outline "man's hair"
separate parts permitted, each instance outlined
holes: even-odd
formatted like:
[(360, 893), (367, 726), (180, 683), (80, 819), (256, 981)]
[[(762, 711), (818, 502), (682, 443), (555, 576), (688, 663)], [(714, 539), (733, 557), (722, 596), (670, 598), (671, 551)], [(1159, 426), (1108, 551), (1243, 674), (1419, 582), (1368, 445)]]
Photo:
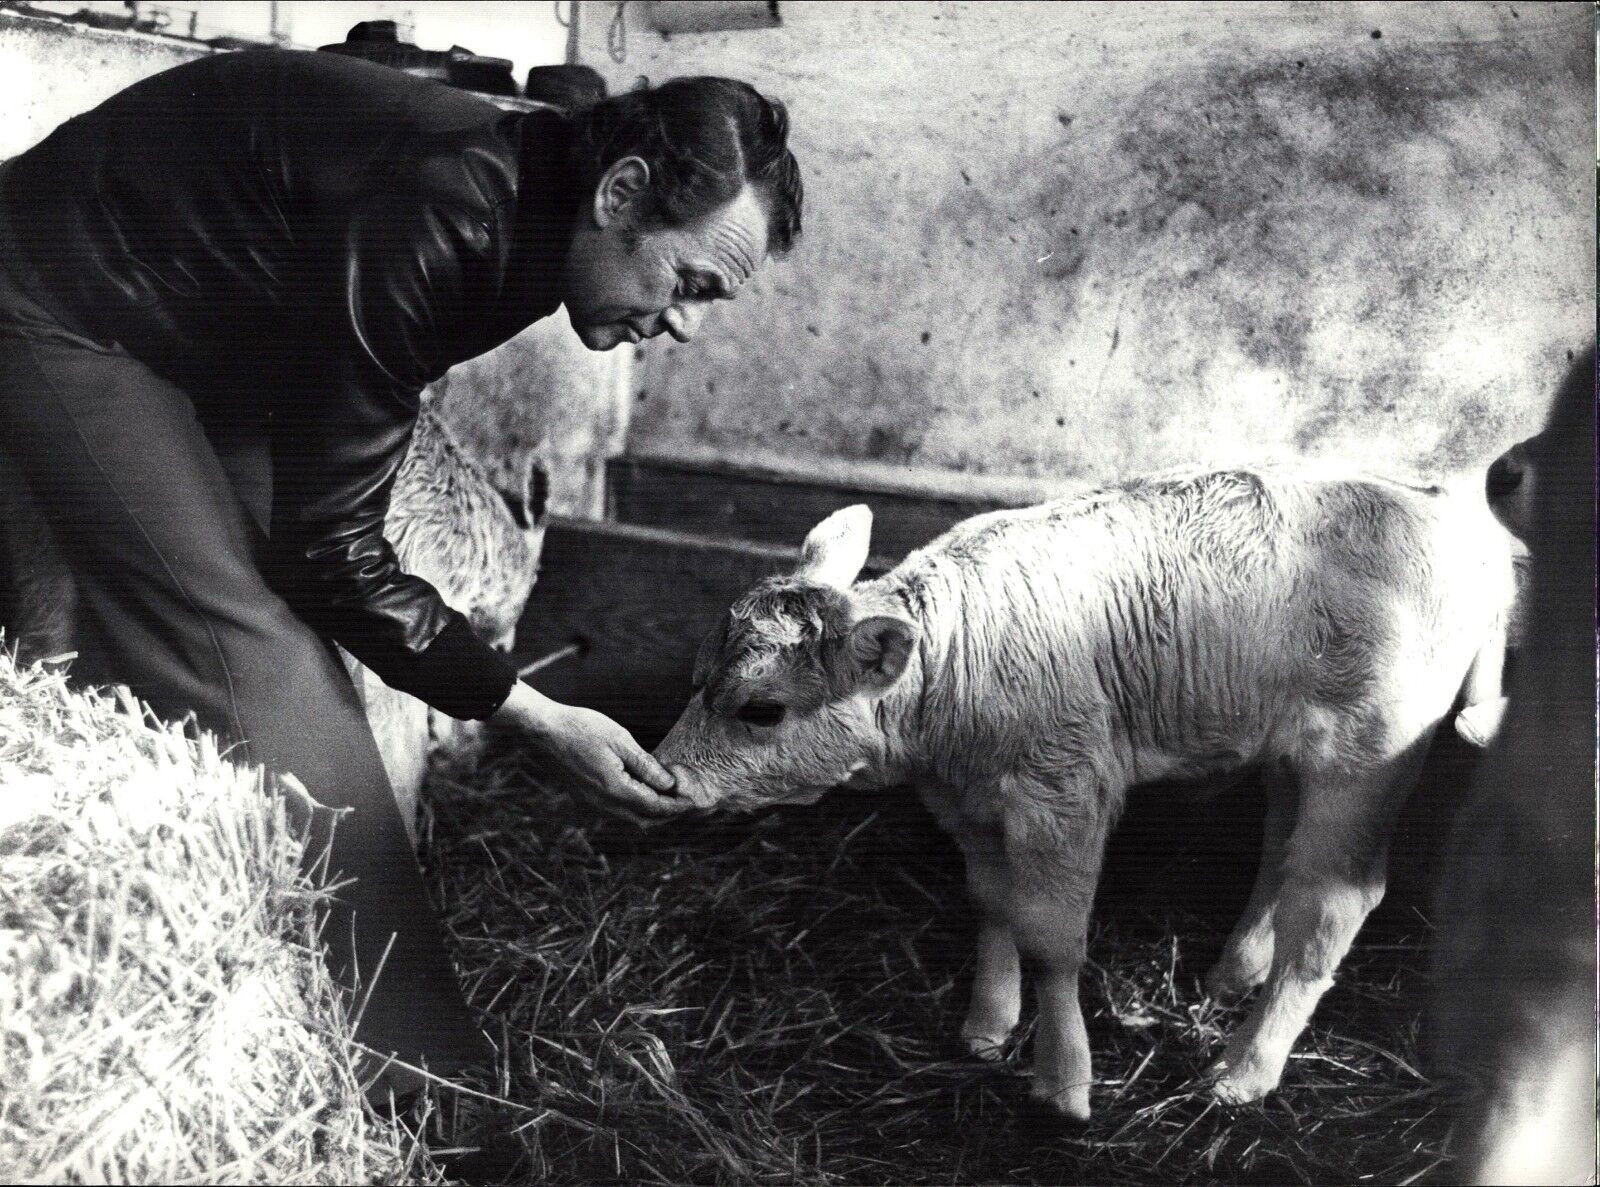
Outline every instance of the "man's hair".
[(769, 252), (781, 256), (800, 234), (803, 187), (797, 162), (787, 147), (788, 117), (783, 103), (766, 98), (748, 84), (728, 78), (705, 76), (673, 79), (658, 86), (613, 96), (575, 113), (576, 149), (593, 182), (617, 160), (636, 155), (649, 166), (651, 182), (643, 197), (639, 226), (646, 229), (681, 226), (733, 200), (748, 183), (764, 202), (768, 217)]

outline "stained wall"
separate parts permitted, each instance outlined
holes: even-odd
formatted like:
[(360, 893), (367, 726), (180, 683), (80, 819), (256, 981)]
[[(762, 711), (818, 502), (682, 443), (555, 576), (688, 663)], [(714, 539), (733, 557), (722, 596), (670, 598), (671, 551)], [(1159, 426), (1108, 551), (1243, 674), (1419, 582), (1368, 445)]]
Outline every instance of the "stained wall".
[(579, 51), (618, 88), (693, 72), (740, 76), (788, 103), (807, 192), (804, 242), (685, 346), (657, 342), (640, 349), (627, 442), (630, 453), (954, 488), (1000, 488), (1108, 478), (1170, 464), (1278, 455), (1345, 458), (1370, 466), (1443, 475), (1483, 463), (1536, 425), (1567, 360), (1594, 332), (1594, 36), (1584, 4), (1246, 4), (860, 3), (783, 0), (779, 29), (663, 36), (648, 27), (649, 5), (584, 2)]

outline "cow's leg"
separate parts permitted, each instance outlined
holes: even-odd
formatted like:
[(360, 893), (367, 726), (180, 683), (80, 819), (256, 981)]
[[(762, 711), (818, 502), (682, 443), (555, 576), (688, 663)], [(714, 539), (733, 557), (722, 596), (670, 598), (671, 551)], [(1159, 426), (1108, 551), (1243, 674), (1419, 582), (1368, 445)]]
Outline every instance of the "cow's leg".
[[(1084, 1121), (1090, 1114), (1091, 1056), (1079, 1001), (1079, 976), (1085, 953), (1088, 922), (1103, 855), (1105, 823), (1096, 789), (1087, 787), (1052, 796), (1042, 808), (1021, 811), (1006, 820), (1006, 849), (1013, 881), (1007, 914), (1019, 952), (1037, 964), (1038, 1023), (1035, 1036), (1033, 1096), (1049, 1103), (1065, 1116)], [(1080, 807), (1066, 820), (1060, 815), (1062, 802)]]
[(970, 1005), (961, 1029), (961, 1037), (972, 1054), (984, 1060), (997, 1060), (1020, 1015), (1021, 995), (1020, 958), (1005, 914), (1011, 886), (1002, 837), (998, 832), (970, 832), (957, 837), (966, 859), (968, 887), (981, 913), (976, 955), (977, 962)]
[(1268, 772), (1268, 801), (1263, 831), (1263, 848), (1259, 873), (1247, 904), (1216, 963), (1206, 977), (1206, 989), (1214, 997), (1233, 997), (1248, 993), (1266, 980), (1274, 956), (1274, 909), (1283, 878), (1283, 864), (1297, 809), (1298, 787), (1295, 773), (1285, 767)]
[(1224, 1055), (1213, 1069), (1215, 1095), (1227, 1104), (1258, 1100), (1278, 1086), (1290, 1049), (1308, 1022), (1363, 921), (1383, 895), (1388, 836), (1395, 812), (1413, 786), (1434, 725), (1400, 732), (1410, 740), (1388, 749), (1388, 758), (1356, 764), (1316, 763), (1303, 767), (1298, 815), (1288, 843), (1274, 915), (1275, 943), (1271, 970), (1263, 994), (1251, 1015), (1228, 1042)]

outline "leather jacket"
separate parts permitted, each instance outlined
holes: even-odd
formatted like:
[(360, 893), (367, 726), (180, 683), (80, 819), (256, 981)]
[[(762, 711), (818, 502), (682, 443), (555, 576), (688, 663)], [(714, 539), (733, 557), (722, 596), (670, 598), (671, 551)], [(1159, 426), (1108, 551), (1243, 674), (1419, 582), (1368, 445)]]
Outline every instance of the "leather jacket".
[(17, 285), (73, 333), (121, 348), (178, 386), (212, 413), (270, 411), (273, 494), (265, 573), (298, 614), (393, 685), (456, 717), (486, 717), (506, 699), (516, 674), (427, 583), (402, 571), (382, 532), (392, 482), (406, 451), (424, 385), (554, 312), (579, 189), (569, 169), (570, 127), (557, 112), (507, 113), (472, 95), (346, 56), (264, 49), (212, 56), (151, 76), (69, 122), (5, 166), (0, 208), (16, 248), (5, 264)]

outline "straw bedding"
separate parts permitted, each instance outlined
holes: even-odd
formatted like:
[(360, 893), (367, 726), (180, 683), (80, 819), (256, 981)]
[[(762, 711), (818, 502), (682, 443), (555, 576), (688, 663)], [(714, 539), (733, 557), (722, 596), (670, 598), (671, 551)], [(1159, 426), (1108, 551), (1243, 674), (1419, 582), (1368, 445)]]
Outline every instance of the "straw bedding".
[[(959, 853), (908, 793), (837, 793), (814, 808), (780, 810), (760, 817), (677, 822), (648, 832), (591, 817), (541, 781), (524, 754), (500, 741), (474, 772), (434, 772), (425, 831), (436, 884), (467, 986), (503, 1047), (502, 1092), (516, 1104), (533, 1182), (588, 1184), (1091, 1184), (1409, 1182), (1439, 1166), (1448, 1120), (1417, 1053), (1428, 925), (1416, 911), (1434, 821), (1415, 818), (1400, 829), (1391, 898), (1368, 923), (1292, 1061), (1284, 1089), (1259, 1105), (1226, 1110), (1207, 1095), (1201, 1077), (1241, 1012), (1209, 1001), (1198, 986), (1250, 890), (1265, 797), (1252, 785), (1207, 798), (1136, 797), (1111, 847), (1083, 988), (1097, 1077), (1092, 1121), (1078, 1129), (1032, 1105), (1024, 1078), (1031, 1014), (999, 1067), (966, 1058), (954, 1038), (968, 997), (974, 927)], [(1465, 756), (1460, 746), (1433, 763), (1435, 791), (1448, 799)]]
[[(1031, 1109), (1021, 1077), (1028, 1024), (999, 1068), (964, 1059), (951, 1039), (965, 1004), (973, 928), (957, 852), (907, 796), (844, 797), (755, 819), (682, 822), (648, 833), (583, 815), (502, 740), (477, 768), (435, 772), (424, 830), (426, 855), (470, 994), (503, 1049), (500, 1086), (527, 1150), (532, 1182), (682, 1184), (1063, 1183), (1411, 1181), (1438, 1167), (1447, 1126), (1438, 1090), (1420, 1073), (1417, 1024), (1427, 926), (1402, 892), (1368, 924), (1297, 1054), (1283, 1090), (1259, 1106), (1224, 1111), (1206, 1097), (1198, 1078), (1237, 1015), (1206, 1000), (1197, 986), (1246, 893), (1258, 842), (1254, 809), (1164, 801), (1158, 813), (1130, 809), (1108, 863), (1084, 993), (1099, 1080), (1093, 1121), (1077, 1130)], [(320, 891), (301, 873), (293, 788), (263, 796), (258, 776), (145, 716), (131, 698), (77, 696), (46, 668), (18, 671), (0, 656), (0, 1180), (151, 1182), (416, 1182), (439, 1174), (402, 1129), (366, 1113), (350, 1060), (349, 1027), (311, 938)], [(1463, 772), (1442, 767), (1434, 781), (1457, 787)]]

